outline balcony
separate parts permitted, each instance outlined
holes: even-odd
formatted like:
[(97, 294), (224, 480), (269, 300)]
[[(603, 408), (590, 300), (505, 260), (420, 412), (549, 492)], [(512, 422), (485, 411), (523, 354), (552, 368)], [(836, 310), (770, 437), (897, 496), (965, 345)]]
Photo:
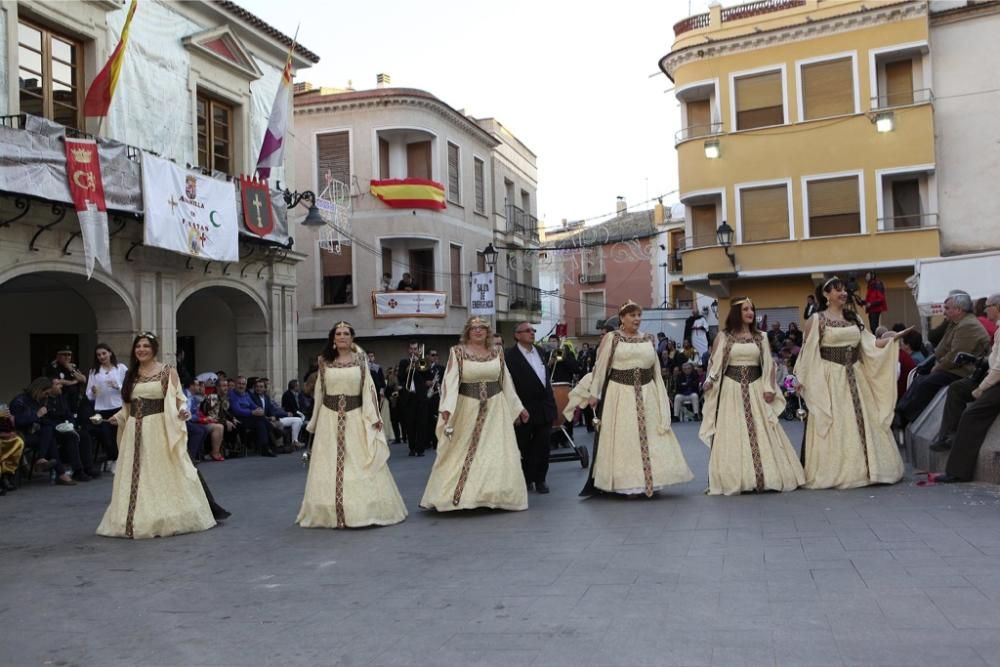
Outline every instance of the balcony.
[(716, 122), (708, 124), (695, 125), (684, 128), (675, 133), (675, 146), (692, 139), (707, 137), (722, 134), (723, 130), (723, 122)]
[[(0, 125), (13, 129), (19, 130), (23, 130), (27, 129), (27, 115), (23, 114), (16, 114), (0, 116)], [(73, 138), (97, 140), (97, 136), (72, 127), (65, 127), (65, 133), (67, 137)], [(126, 155), (128, 159), (134, 162), (140, 163), (143, 149), (135, 146), (126, 144)], [(160, 154), (150, 150), (145, 151), (159, 157)]]
[[(721, 9), (721, 19), (723, 23), (751, 18), (765, 14), (804, 6), (807, 0), (758, 0), (726, 8)], [(693, 30), (710, 27), (711, 13), (705, 13), (688, 17), (674, 25), (675, 37)]]
[(878, 219), (878, 227), (879, 231), (898, 231), (919, 229), (936, 228), (938, 225), (938, 213), (929, 213), (926, 214), (900, 215)]
[(603, 272), (590, 272), (586, 273), (581, 273), (578, 277), (579, 284), (598, 284), (606, 281), (606, 274)]
[(542, 308), (540, 289), (529, 285), (507, 280), (508, 300), (508, 311), (526, 311), (540, 316)]
[(515, 234), (534, 241), (538, 241), (538, 221), (536, 217), (516, 206), (508, 203), (505, 207), (505, 214), (507, 222), (507, 232)]
[(682, 273), (683, 269), (682, 251), (679, 249), (675, 249), (668, 258), (668, 271), (671, 273)]
[(871, 107), (873, 111), (885, 110), (899, 107), (933, 102), (933, 91), (929, 88), (922, 88), (924, 89), (906, 90), (901, 92), (889, 93), (883, 93), (875, 97), (870, 98)]

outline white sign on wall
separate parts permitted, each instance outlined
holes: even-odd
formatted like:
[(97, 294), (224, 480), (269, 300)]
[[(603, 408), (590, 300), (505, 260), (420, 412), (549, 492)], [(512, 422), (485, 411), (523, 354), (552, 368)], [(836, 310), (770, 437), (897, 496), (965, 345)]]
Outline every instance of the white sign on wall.
[(495, 274), (492, 272), (479, 272), (471, 274), (470, 303), (470, 309), (469, 311), (471, 315), (494, 315), (496, 311), (495, 296)]

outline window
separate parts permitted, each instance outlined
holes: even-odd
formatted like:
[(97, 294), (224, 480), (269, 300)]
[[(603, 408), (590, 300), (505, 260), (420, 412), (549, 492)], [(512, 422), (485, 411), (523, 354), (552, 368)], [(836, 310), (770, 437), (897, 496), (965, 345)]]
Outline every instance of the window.
[(474, 158), (475, 201), (475, 212), (485, 214), (485, 166), (484, 161), (478, 158)]
[(526, 214), (530, 215), (531, 208), (530, 197), (530, 193), (522, 189), (520, 194), (521, 198), (521, 208), (524, 212)]
[(714, 204), (691, 205), (692, 233), (692, 240), (687, 246), (693, 248), (715, 245), (717, 241), (716, 234), (718, 223), (716, 208)]
[(801, 120), (807, 120), (855, 113), (854, 59), (850, 56), (800, 65), (801, 93)]
[(477, 272), (482, 273), (487, 272), (486, 260), (485, 255), (481, 251), (477, 251), (476, 259), (477, 265)]
[(688, 101), (686, 105), (687, 115), (687, 127), (691, 136), (702, 136), (710, 133), (711, 119), (710, 99)]
[(872, 110), (925, 103), (932, 101), (929, 44), (925, 41), (902, 43), (869, 50), (869, 67), (871, 104)]
[(602, 282), (604, 279), (604, 267), (602, 246), (594, 246), (582, 249), (582, 270), (583, 278), (582, 282)]
[(911, 58), (886, 63), (884, 67), (885, 84), (885, 98), (886, 106), (897, 106), (913, 104), (914, 98), (913, 64)]
[(760, 187), (738, 188), (740, 209), (741, 240), (745, 243), (789, 239), (788, 187), (785, 183)]
[(900, 229), (921, 227), (922, 212), (919, 179), (915, 177), (892, 181), (891, 187), (891, 197), (893, 216), (892, 229)]
[(233, 154), (232, 131), (233, 110), (231, 106), (200, 93), (196, 99), (197, 112), (198, 154), (199, 166), (205, 169), (214, 170), (228, 174), (232, 173)]
[(80, 108), (82, 104), (81, 71), (82, 47), (80, 43), (35, 25), (18, 21), (18, 67), (20, 112), (47, 118), (68, 127), (77, 128), (81, 126)]
[(407, 144), (407, 178), (432, 179), (431, 151), (431, 141), (427, 141), (415, 142)]
[(861, 233), (861, 212), (858, 176), (841, 177), (807, 181), (808, 218), (809, 236), (814, 237)]
[(353, 286), (352, 245), (340, 245), (341, 253), (335, 253), (317, 249), (321, 264), (322, 278), (322, 305), (342, 305), (353, 304)]
[(447, 145), (448, 149), (448, 200), (457, 204), (461, 204), (460, 179), (460, 154), (458, 146), (449, 142)]
[(389, 142), (382, 138), (379, 138), (378, 142), (379, 150), (379, 179), (390, 179), (390, 161), (389, 163), (390, 146)]
[(318, 134), (316, 138), (317, 144), (317, 160), (318, 186), (320, 193), (325, 186), (327, 174), (333, 179), (349, 185), (351, 181), (350, 160), (350, 136), (348, 130), (328, 133)]
[(389, 278), (389, 290), (395, 289), (397, 283), (392, 282), (392, 277), (394, 272), (393, 265), (393, 253), (391, 248), (387, 246), (382, 246), (382, 267), (383, 277), (388, 274)]
[(462, 269), (462, 247), (451, 243), (450, 248), (450, 256), (451, 266), (450, 270), (451, 278), (450, 284), (451, 288), (451, 304), (458, 306), (463, 305), (463, 292), (462, 288), (464, 280), (464, 275)]
[(736, 121), (736, 130), (742, 130), (783, 124), (785, 121), (783, 81), (783, 69), (769, 72), (738, 77), (734, 79)]
[(605, 294), (602, 289), (601, 291), (582, 291), (580, 294), (583, 316), (577, 328), (577, 333), (595, 333), (599, 331), (607, 317), (605, 299)]
[(684, 248), (684, 229), (679, 229), (670, 231), (670, 242), (669, 249), (671, 254), (668, 260), (668, 268), (671, 273), (681, 273), (683, 269), (683, 263), (681, 255)]
[(937, 203), (937, 188), (933, 163), (906, 167), (898, 167), (875, 171), (876, 192), (877, 230), (884, 231), (924, 228), (937, 226), (937, 215), (935, 211)]

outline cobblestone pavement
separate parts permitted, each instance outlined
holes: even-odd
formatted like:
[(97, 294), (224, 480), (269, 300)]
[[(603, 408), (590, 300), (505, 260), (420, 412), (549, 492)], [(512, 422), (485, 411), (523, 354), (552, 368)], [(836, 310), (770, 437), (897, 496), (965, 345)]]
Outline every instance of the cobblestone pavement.
[[(202, 464), (216, 497), (235, 514), (224, 526), (199, 534), (132, 542), (93, 535), (111, 492), (108, 478), (71, 488), (34, 483), (0, 500), (0, 659), (3, 665), (672, 665), (1000, 665), (1000, 489), (972, 484), (916, 488), (911, 477), (896, 486), (843, 491), (808, 491), (723, 498), (705, 496), (707, 457), (693, 423), (675, 425), (696, 480), (650, 499), (577, 498), (585, 474), (575, 461), (552, 464), (549, 496), (531, 495), (527, 513), (473, 512), (440, 516), (416, 508), (434, 456), (406, 458), (404, 446), (394, 446), (391, 466), (412, 514), (399, 526), (348, 531), (302, 530), (293, 524), (305, 483), (296, 455)], [(797, 443), (801, 426), (789, 423), (790, 436)]]

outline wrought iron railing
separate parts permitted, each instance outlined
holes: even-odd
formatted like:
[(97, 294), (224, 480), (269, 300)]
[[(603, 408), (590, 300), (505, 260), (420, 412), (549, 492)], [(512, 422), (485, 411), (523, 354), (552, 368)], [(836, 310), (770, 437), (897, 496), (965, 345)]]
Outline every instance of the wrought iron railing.
[(892, 231), (907, 230), (927, 228), (933, 228), (938, 226), (938, 213), (928, 213), (926, 214), (904, 215), (878, 218), (878, 229), (881, 231)]
[(528, 311), (541, 314), (542, 304), (540, 288), (517, 282), (507, 280), (508, 306), (508, 311), (519, 310)]
[(706, 137), (721, 134), (723, 133), (723, 126), (722, 122), (716, 122), (705, 125), (695, 125), (684, 128), (675, 133), (675, 146), (685, 141), (692, 139)]
[(536, 217), (516, 206), (508, 203), (505, 207), (505, 214), (507, 221), (507, 231), (537, 241), (538, 239), (538, 221)]
[[(756, 0), (756, 1), (721, 9), (721, 19), (723, 23), (730, 21), (741, 20), (769, 13), (806, 5), (806, 0)], [(678, 36), (689, 31), (704, 28), (710, 26), (710, 12), (687, 17), (674, 25), (674, 34)]]
[[(22, 130), (26, 129), (26, 114), (22, 114), (0, 115), (0, 126)], [(88, 133), (76, 128), (65, 126), (66, 135), (72, 138), (97, 139), (95, 135)], [(126, 156), (131, 160), (135, 162), (140, 162), (143, 149), (133, 145), (126, 144)], [(161, 155), (153, 151), (146, 150), (145, 152), (158, 156)]]
[(923, 88), (898, 92), (881, 94), (870, 99), (872, 110), (879, 110), (924, 103), (932, 102), (934, 98), (931, 88)]

